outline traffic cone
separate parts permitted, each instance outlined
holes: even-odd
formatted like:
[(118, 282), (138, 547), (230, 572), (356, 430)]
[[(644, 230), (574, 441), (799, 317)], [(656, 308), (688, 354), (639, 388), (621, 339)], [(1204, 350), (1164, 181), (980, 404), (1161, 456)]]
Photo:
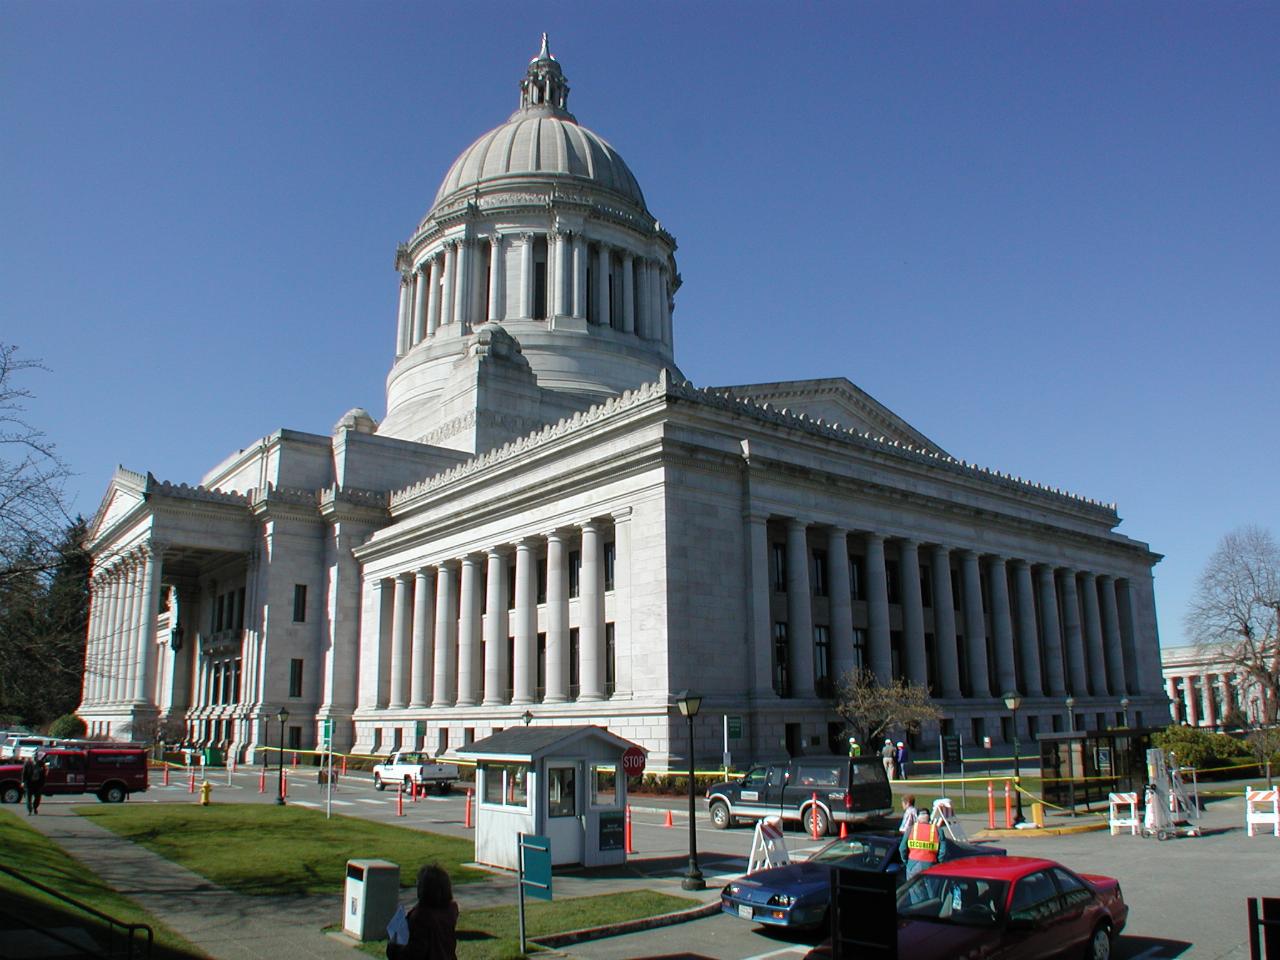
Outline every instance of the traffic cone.
[(670, 828), (674, 827), (673, 817), (671, 810), (667, 810), (665, 817), (664, 827)]

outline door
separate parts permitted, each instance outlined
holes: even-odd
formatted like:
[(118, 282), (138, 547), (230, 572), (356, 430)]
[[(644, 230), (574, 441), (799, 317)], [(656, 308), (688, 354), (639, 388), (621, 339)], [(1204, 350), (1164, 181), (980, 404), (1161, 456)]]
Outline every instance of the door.
[(547, 763), (546, 790), (547, 834), (551, 844), (553, 864), (582, 863), (585, 855), (585, 820), (583, 812), (581, 764), (573, 762), (552, 762)]
[(776, 764), (769, 767), (763, 796), (764, 800), (764, 805), (767, 809), (766, 815), (778, 815), (785, 819), (789, 812), (785, 807), (785, 800), (784, 795), (789, 779), (789, 765), (781, 764)]

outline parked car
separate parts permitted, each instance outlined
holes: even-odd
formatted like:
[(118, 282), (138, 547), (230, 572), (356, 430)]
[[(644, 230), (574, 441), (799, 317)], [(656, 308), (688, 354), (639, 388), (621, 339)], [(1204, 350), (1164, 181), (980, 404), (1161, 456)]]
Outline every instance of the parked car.
[[(806, 860), (750, 873), (725, 885), (721, 895), (722, 911), (756, 923), (793, 928), (813, 927), (826, 923), (831, 894), (831, 872), (835, 869), (850, 869), (897, 874), (900, 879), (905, 877), (900, 857), (898, 836), (875, 833), (858, 833), (830, 841)], [(977, 856), (1004, 856), (1004, 849), (988, 845), (948, 841), (948, 860)]]
[(894, 814), (892, 792), (879, 757), (848, 757), (831, 755), (802, 757), (750, 768), (741, 779), (715, 783), (707, 790), (708, 811), (713, 825), (721, 829), (731, 827), (737, 820), (755, 820), (770, 816), (779, 816), (785, 821), (802, 822), (807, 830), (816, 818), (818, 835), (826, 835), (838, 822), (861, 823), (872, 818)]
[(24, 793), (22, 782), (23, 763), (1, 763), (0, 768), (0, 802), (17, 804), (22, 801)]
[(56, 739), (32, 734), (10, 735), (0, 750), (0, 758), (19, 762), (26, 759), (47, 748), (55, 746), (59, 743)]
[[(898, 956), (921, 960), (953, 960), (958, 957), (979, 956), (989, 960), (1109, 960), (1115, 939), (1127, 923), (1128, 910), (1117, 880), (1104, 876), (1076, 873), (1053, 861), (1027, 857), (977, 857), (940, 864), (918, 875), (900, 890), (897, 900), (898, 925), (897, 938)], [(828, 960), (834, 955), (829, 941), (807, 953), (807, 960)]]
[(374, 788), (381, 791), (389, 784), (395, 786), (402, 785), (407, 792), (415, 787), (422, 789), (433, 785), (440, 794), (448, 794), (452, 784), (460, 776), (456, 764), (434, 762), (428, 754), (402, 751), (392, 753), (386, 762), (373, 766)]
[(143, 747), (114, 745), (110, 746), (71, 748), (54, 748), (41, 751), (48, 768), (44, 790), (45, 795), (77, 794), (86, 793), (95, 794), (101, 802), (123, 802), (131, 793), (147, 791), (148, 787), (147, 751)]

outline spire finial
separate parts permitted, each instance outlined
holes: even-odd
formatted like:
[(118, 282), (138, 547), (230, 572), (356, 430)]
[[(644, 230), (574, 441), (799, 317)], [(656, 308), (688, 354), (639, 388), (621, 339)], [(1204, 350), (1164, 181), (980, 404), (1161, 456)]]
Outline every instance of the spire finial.
[(553, 59), (549, 51), (548, 40), (548, 34), (544, 31), (541, 36), (541, 48), (537, 59)]
[(571, 119), (566, 107), (569, 88), (559, 64), (549, 50), (548, 34), (543, 31), (539, 54), (530, 61), (527, 73), (521, 82), (521, 109), (526, 110), (534, 108), (547, 109)]

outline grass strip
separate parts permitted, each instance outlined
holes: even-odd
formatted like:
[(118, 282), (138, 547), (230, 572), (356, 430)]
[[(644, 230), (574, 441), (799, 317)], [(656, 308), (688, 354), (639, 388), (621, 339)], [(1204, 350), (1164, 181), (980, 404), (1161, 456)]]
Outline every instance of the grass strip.
[(474, 857), (473, 843), (467, 840), (337, 815), (327, 820), (322, 812), (296, 807), (238, 804), (202, 806), (191, 804), (124, 804), (76, 807), (79, 814), (89, 817), (117, 834), (228, 889), (247, 895), (333, 894), (343, 889), (348, 859), (387, 859), (402, 865), (401, 886), (415, 885), (417, 865), (433, 861), (448, 871), (455, 884), (483, 880), (485, 873), (461, 865)]
[[(5, 865), (38, 882), (122, 922), (145, 924), (152, 928), (155, 938), (152, 960), (187, 960), (206, 956), (203, 952), (132, 901), (111, 889), (82, 863), (63, 851), (58, 845), (13, 815), (0, 814), (0, 845)], [(4, 873), (0, 875), (0, 943), (12, 936), (4, 931), (33, 927), (49, 929), (78, 928), (86, 930), (104, 948), (110, 941), (109, 929), (105, 923)], [(123, 949), (122, 935), (117, 933), (117, 949)]]
[[(637, 891), (549, 901), (526, 900), (526, 939), (660, 915), (696, 907), (701, 901), (650, 891)], [(517, 960), (525, 955), (519, 951), (518, 907), (514, 905), (462, 911), (458, 925), (458, 960)], [(385, 958), (386, 940), (362, 943), (358, 949), (371, 956)]]

